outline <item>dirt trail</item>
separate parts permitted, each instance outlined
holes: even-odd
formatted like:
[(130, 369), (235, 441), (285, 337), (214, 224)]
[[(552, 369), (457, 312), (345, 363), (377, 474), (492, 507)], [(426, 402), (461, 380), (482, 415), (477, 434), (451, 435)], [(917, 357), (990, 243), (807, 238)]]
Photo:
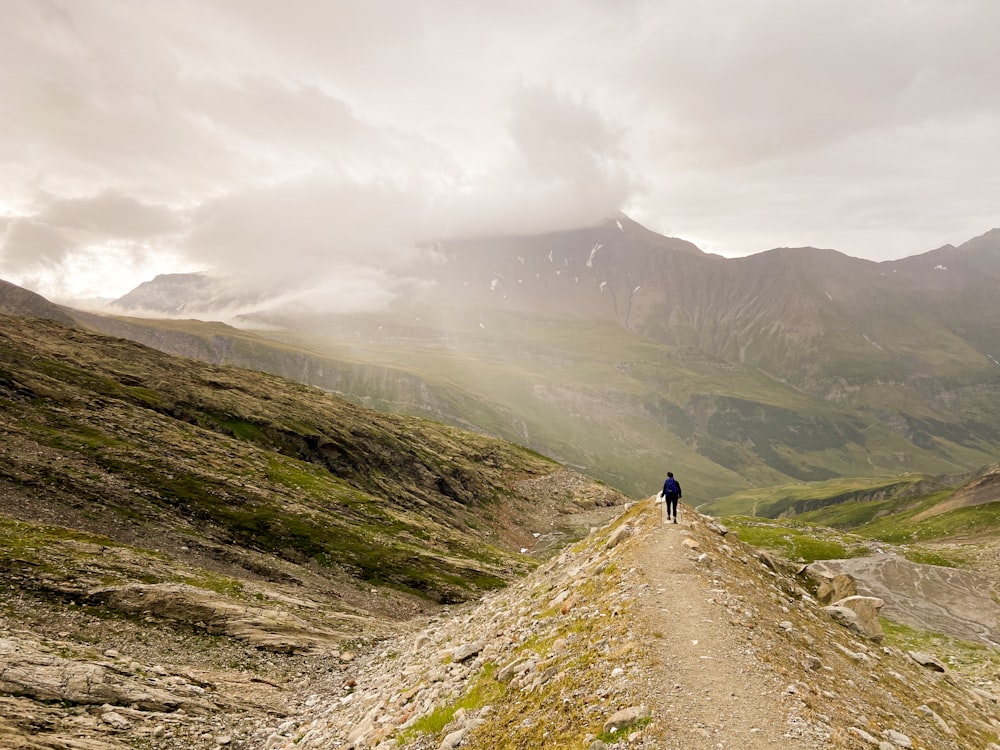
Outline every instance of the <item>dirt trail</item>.
[(689, 750), (733, 748), (768, 750), (779, 747), (794, 750), (813, 750), (821, 744), (796, 736), (794, 709), (797, 697), (787, 692), (787, 685), (753, 655), (753, 631), (732, 622), (725, 608), (717, 600), (712, 577), (697, 568), (692, 551), (683, 545), (686, 524), (668, 523), (657, 528), (646, 537), (636, 551), (636, 562), (650, 582), (640, 600), (641, 627), (648, 629), (648, 640), (659, 677), (649, 688), (650, 701), (664, 750), (679, 749)]

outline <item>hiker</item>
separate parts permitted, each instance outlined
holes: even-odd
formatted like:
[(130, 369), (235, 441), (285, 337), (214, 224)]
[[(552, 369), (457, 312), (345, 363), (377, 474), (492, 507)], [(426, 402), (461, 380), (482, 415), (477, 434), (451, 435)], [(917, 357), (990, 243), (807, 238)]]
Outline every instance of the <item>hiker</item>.
[(667, 513), (667, 521), (673, 519), (673, 523), (677, 524), (677, 517), (678, 501), (682, 496), (682, 492), (680, 484), (674, 477), (673, 473), (668, 470), (666, 479), (664, 483), (662, 492)]

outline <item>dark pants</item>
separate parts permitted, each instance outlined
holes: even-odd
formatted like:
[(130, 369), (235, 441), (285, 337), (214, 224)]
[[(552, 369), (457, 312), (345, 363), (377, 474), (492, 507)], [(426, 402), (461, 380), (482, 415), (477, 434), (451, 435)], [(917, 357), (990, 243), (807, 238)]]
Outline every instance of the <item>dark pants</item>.
[(678, 496), (674, 495), (665, 495), (665, 501), (668, 520), (671, 516), (675, 521), (677, 518)]

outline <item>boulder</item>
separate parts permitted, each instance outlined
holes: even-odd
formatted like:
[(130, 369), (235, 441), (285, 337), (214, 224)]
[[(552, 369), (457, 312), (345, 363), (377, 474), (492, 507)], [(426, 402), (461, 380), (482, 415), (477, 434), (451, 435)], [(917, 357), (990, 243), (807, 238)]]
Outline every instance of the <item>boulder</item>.
[(606, 549), (611, 549), (615, 547), (623, 541), (631, 536), (633, 532), (633, 527), (629, 524), (625, 524), (618, 527), (610, 536), (606, 545)]
[(604, 723), (604, 732), (611, 732), (625, 728), (634, 723), (650, 716), (650, 710), (648, 706), (642, 705), (622, 709), (616, 712)]
[(857, 634), (878, 642), (884, 638), (884, 633), (878, 621), (877, 616), (878, 609), (882, 606), (882, 601), (872, 597), (849, 597), (834, 604), (823, 608), (823, 611), (840, 624)]
[(857, 581), (850, 575), (845, 573), (839, 573), (831, 579), (825, 579), (821, 580), (817, 587), (816, 595), (818, 600), (821, 604), (827, 604), (834, 603), (846, 598), (858, 595)]
[(465, 644), (454, 649), (451, 654), (453, 663), (461, 663), (479, 654), (485, 646), (485, 641), (480, 640), (472, 643)]
[(857, 632), (872, 640), (879, 642), (884, 638), (884, 633), (878, 619), (879, 610), (884, 606), (884, 601), (880, 598), (853, 595), (836, 601), (833, 606), (846, 608), (854, 611), (857, 617)]
[(927, 653), (916, 651), (907, 651), (908, 656), (919, 665), (931, 670), (943, 673), (948, 671), (947, 667), (937, 658)]

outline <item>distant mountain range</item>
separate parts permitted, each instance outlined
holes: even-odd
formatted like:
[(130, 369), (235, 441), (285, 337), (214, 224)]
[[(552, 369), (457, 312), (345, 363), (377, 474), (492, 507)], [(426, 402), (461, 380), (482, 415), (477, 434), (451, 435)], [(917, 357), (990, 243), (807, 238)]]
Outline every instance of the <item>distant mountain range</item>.
[[(698, 504), (748, 487), (849, 476), (882, 476), (915, 471), (933, 474), (968, 473), (995, 462), (1000, 428), (1000, 230), (904, 260), (876, 263), (816, 248), (778, 249), (736, 260), (707, 254), (685, 241), (657, 235), (623, 216), (597, 226), (559, 233), (453, 242), (432, 247), (435, 262), (410, 270), (430, 295), (400, 300), (382, 314), (309, 316), (268, 308), (261, 293), (259, 310), (241, 317), (241, 330), (215, 323), (144, 320), (61, 311), (83, 325), (189, 356), (273, 372), (315, 384), (379, 409), (426, 416), (511, 439), (579, 468), (635, 495), (653, 493), (668, 467), (685, 479), (685, 497)], [(151, 310), (179, 317), (254, 306), (254, 298), (227, 294), (224, 280), (177, 275), (150, 280), (116, 302), (123, 311)]]

